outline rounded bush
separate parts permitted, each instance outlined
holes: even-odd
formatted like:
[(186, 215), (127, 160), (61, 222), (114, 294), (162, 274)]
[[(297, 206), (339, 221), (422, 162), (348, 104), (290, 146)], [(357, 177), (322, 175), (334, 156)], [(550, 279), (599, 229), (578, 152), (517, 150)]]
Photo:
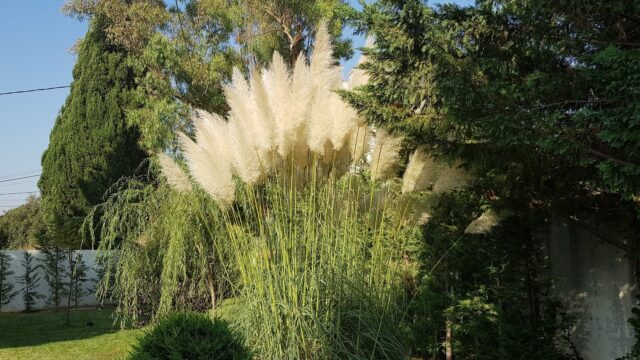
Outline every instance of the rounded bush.
[(160, 360), (165, 359), (176, 360), (180, 359), (201, 360), (222, 360), (251, 359), (250, 353), (243, 344), (242, 340), (237, 334), (230, 330), (227, 322), (220, 319), (211, 320), (207, 315), (192, 313), (183, 313), (169, 316), (161, 321), (140, 338), (130, 354), (129, 359), (134, 360)]

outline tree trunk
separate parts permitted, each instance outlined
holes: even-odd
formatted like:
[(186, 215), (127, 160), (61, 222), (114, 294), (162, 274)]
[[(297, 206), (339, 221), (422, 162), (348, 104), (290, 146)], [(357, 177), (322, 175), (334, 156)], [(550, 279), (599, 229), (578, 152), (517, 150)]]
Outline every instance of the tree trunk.
[(445, 349), (445, 354), (446, 360), (452, 360), (453, 358), (452, 346), (451, 345), (452, 338), (451, 321), (447, 319), (446, 324), (446, 328)]
[[(450, 319), (446, 319), (445, 332), (446, 330), (445, 337), (445, 356), (446, 360), (453, 360), (452, 341), (452, 323)], [(452, 289), (449, 286), (448, 274), (445, 274), (445, 285), (447, 292), (452, 293)]]

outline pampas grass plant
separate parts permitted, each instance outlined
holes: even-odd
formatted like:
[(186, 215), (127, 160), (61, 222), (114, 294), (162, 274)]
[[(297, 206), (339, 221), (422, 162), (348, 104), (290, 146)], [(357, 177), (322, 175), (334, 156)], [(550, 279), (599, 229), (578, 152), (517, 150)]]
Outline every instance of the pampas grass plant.
[[(406, 304), (402, 282), (415, 266), (407, 261), (407, 243), (420, 237), (415, 224), (426, 217), (418, 198), (402, 194), (396, 174), (400, 168), (402, 139), (381, 128), (375, 130), (375, 140), (370, 140), (372, 131), (358, 119), (357, 113), (338, 96), (336, 90), (358, 84), (343, 84), (340, 69), (333, 65), (332, 50), (326, 26), (321, 25), (317, 32), (313, 54), (309, 62), (301, 55), (291, 70), (276, 52), (268, 69), (253, 72), (248, 81), (236, 70), (232, 82), (224, 87), (230, 110), (226, 118), (198, 110), (194, 115), (195, 141), (185, 135), (180, 136), (184, 156), (193, 179), (219, 206), (231, 262), (226, 267), (234, 270), (234, 294), (239, 302), (237, 324), (260, 359), (399, 359), (408, 356), (407, 342), (401, 327)], [(407, 192), (424, 190), (431, 181), (440, 192), (461, 185), (454, 173), (443, 172), (447, 184), (439, 185), (432, 160), (422, 151), (412, 157), (402, 191)], [(358, 74), (356, 82), (366, 81), (365, 74)], [(374, 151), (368, 151), (371, 141), (375, 144)], [(368, 168), (365, 160), (371, 158)]]
[(189, 175), (171, 158), (161, 153), (157, 158), (168, 185), (133, 180), (125, 184), (90, 214), (85, 224), (103, 251), (118, 250), (118, 257), (107, 256), (109, 273), (101, 286), (100, 294), (112, 293), (118, 303), (118, 314), (123, 322), (142, 323), (177, 310), (193, 310), (193, 300), (205, 299), (213, 313), (223, 296), (236, 296), (238, 326), (259, 359), (400, 359), (409, 356), (403, 322), (407, 310), (406, 279), (416, 268), (408, 253), (408, 244), (421, 240), (418, 226), (428, 220), (428, 204), (421, 195), (433, 185), (432, 193), (437, 194), (461, 188), (470, 177), (456, 166), (442, 170), (423, 149), (412, 154), (403, 180), (396, 178), (401, 166), (402, 139), (381, 128), (373, 130), (363, 123), (335, 91), (366, 83), (367, 75), (357, 69), (351, 82), (343, 84), (340, 67), (335, 66), (326, 25), (318, 28), (310, 61), (301, 55), (290, 70), (277, 52), (269, 68), (253, 71), (247, 79), (236, 69), (231, 82), (223, 87), (230, 110), (226, 117), (197, 110), (192, 118), (195, 137), (178, 134)]
[[(270, 68), (254, 73), (247, 82), (237, 70), (225, 91), (230, 108), (227, 119), (199, 111), (194, 115), (195, 141), (181, 134), (184, 155), (193, 178), (220, 206), (233, 263), (228, 266), (236, 271), (235, 294), (241, 304), (237, 324), (258, 356), (263, 359), (325, 359), (343, 357), (366, 359), (384, 359), (403, 358), (408, 352), (400, 326), (404, 301), (401, 289), (402, 257), (408, 234), (403, 222), (398, 190), (393, 195), (385, 190), (385, 200), (380, 202), (380, 183), (372, 182), (358, 165), (368, 152), (371, 132), (335, 91), (342, 87), (341, 72), (333, 63), (331, 46), (326, 28), (322, 26), (318, 29), (313, 56), (309, 63), (301, 56), (291, 71), (279, 55), (275, 54)], [(376, 148), (381, 151), (385, 175), (397, 162), (400, 141), (390, 136), (380, 137)]]

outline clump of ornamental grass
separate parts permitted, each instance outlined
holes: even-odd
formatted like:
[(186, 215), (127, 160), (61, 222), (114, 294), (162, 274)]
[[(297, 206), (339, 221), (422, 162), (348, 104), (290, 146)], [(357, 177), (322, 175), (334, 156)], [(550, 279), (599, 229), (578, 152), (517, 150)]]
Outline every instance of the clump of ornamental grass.
[[(183, 153), (193, 180), (212, 197), (221, 210), (231, 263), (227, 268), (234, 270), (235, 295), (243, 305), (238, 307), (237, 324), (255, 353), (260, 359), (324, 359), (344, 357), (356, 359), (396, 359), (408, 356), (407, 340), (402, 323), (406, 308), (405, 289), (407, 277), (415, 268), (408, 253), (408, 244), (419, 239), (420, 233), (415, 225), (428, 216), (421, 210), (419, 197), (401, 192), (426, 190), (424, 184), (433, 182), (440, 192), (455, 189), (465, 183), (455, 179), (463, 173), (457, 168), (441, 170), (448, 177), (439, 183), (424, 163), (429, 157), (421, 153), (412, 157), (409, 186), (401, 190), (401, 181), (395, 177), (401, 165), (400, 151), (402, 140), (383, 129), (375, 129), (376, 140), (370, 141), (372, 131), (335, 92), (343, 87), (340, 68), (333, 65), (332, 52), (326, 27), (320, 25), (310, 63), (301, 55), (290, 70), (276, 52), (269, 68), (253, 73), (247, 81), (239, 71), (234, 71), (232, 83), (224, 87), (230, 109), (227, 118), (197, 110), (194, 116), (195, 139), (180, 134)], [(175, 164), (165, 163), (169, 183), (180, 183)], [(358, 72), (357, 82), (366, 82), (366, 76)], [(374, 151), (368, 148), (373, 141)]]

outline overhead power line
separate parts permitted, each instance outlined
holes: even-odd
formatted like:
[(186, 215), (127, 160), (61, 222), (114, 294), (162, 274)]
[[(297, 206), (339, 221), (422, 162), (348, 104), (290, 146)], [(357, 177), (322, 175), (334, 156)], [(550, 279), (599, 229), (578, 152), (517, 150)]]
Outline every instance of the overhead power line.
[(26, 192), (16, 192), (4, 193), (0, 193), (0, 195), (11, 195), (28, 194), (34, 194), (39, 192), (37, 191), (30, 191)]
[(12, 174), (4, 175), (0, 176), (0, 180), (4, 180), (4, 179), (16, 177), (21, 176), (31, 175), (34, 173), (39, 172), (37, 173), (41, 172), (41, 169), (38, 169), (34, 170), (28, 171)]
[(0, 96), (5, 95), (17, 94), (24, 93), (37, 92), (42, 91), (46, 91), (58, 89), (69, 88), (70, 86), (71, 85), (67, 85), (63, 86), (57, 86), (53, 87), (41, 88), (25, 90), (13, 91), (0, 93)]
[(5, 184), (1, 184), (0, 187), (12, 187), (18, 185), (29, 184), (33, 184), (35, 180), (36, 181), (40, 179), (31, 179), (29, 180), (18, 182), (14, 182)]
[(0, 180), (0, 183), (8, 182), (13, 181), (30, 178), (39, 177), (40, 175), (41, 174), (38, 174), (34, 175), (18, 177), (7, 179)]

